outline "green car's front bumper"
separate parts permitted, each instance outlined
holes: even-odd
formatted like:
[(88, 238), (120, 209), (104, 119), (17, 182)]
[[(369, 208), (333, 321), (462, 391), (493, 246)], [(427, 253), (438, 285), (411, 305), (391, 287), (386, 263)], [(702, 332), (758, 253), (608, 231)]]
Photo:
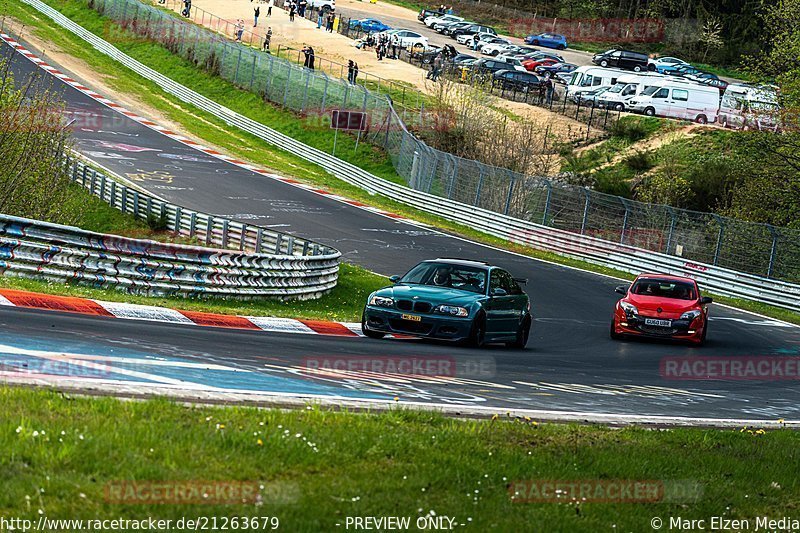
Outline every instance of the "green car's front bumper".
[[(457, 341), (469, 339), (472, 329), (472, 317), (459, 318), (437, 313), (426, 313), (404, 312), (399, 310), (368, 305), (364, 311), (364, 323), (369, 330), (389, 334), (393, 333)], [(420, 316), (420, 321), (409, 320), (403, 316)]]

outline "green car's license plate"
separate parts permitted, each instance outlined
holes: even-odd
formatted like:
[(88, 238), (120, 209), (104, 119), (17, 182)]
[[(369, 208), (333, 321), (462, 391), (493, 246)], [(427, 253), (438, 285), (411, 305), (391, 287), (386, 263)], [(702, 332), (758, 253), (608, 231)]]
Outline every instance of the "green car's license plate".
[(402, 314), (401, 317), (402, 319), (411, 321), (420, 322), (422, 317), (420, 316), (406, 314)]

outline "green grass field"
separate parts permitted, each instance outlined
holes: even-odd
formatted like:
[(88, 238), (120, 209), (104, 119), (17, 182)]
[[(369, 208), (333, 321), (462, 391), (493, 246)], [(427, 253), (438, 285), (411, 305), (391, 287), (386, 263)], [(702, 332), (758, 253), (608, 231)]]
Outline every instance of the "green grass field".
[[(657, 430), (542, 424), (526, 420), (509, 420), (502, 414), (495, 420), (455, 420), (432, 413), (396, 410), (381, 414), (338, 413), (316, 407), (292, 411), (229, 408), (189, 407), (162, 400), (124, 401), (108, 398), (87, 399), (49, 391), (2, 387), (0, 391), (0, 470), (3, 474), (0, 508), (2, 517), (75, 519), (217, 517), (278, 516), (282, 531), (343, 531), (348, 516), (451, 517), (467, 531), (649, 531), (652, 517), (708, 518), (712, 516), (747, 519), (762, 515), (780, 518), (797, 510), (800, 433), (784, 430), (771, 431), (690, 429)], [(546, 480), (572, 482), (648, 481), (662, 485), (676, 501), (669, 503), (513, 502), (509, 488), (529, 498), (531, 487), (518, 482)], [(153, 493), (141, 490), (151, 483), (170, 486), (199, 482), (254, 482), (262, 500), (254, 504), (153, 504)], [(122, 483), (138, 483), (139, 492), (118, 490)], [(692, 488), (677, 496), (674, 486)]]

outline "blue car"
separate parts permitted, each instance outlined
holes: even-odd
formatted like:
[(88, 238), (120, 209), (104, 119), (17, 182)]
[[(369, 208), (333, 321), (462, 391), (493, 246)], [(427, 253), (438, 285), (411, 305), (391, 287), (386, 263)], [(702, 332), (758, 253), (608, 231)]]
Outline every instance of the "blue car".
[(559, 34), (549, 33), (544, 33), (536, 35), (529, 35), (524, 39), (525, 43), (535, 46), (540, 46), (562, 50), (566, 49), (568, 45), (565, 36)]
[(438, 259), (421, 262), (403, 276), (390, 277), (393, 284), (370, 294), (362, 315), (362, 331), (368, 337), (378, 339), (388, 334), (401, 334), (463, 342), (479, 347), (489, 343), (502, 342), (511, 347), (524, 348), (527, 343), (532, 322), (529, 298), (520, 287), (519, 281), (502, 269), (483, 262), (458, 259)]
[(391, 29), (391, 27), (384, 24), (379, 20), (371, 18), (365, 18), (367, 19), (362, 19), (351, 22), (351, 28), (355, 29), (359, 29), (367, 33), (380, 32), (385, 31)]

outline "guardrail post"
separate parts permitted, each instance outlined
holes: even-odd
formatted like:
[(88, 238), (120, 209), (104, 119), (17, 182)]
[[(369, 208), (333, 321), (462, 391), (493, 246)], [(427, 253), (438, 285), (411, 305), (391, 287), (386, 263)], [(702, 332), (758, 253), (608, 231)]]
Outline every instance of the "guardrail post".
[(313, 251), (312, 255), (316, 256), (319, 255), (320, 255), (320, 245), (315, 243), (313, 246)]
[(720, 227), (719, 228), (713, 261), (712, 265), (716, 266), (717, 265), (722, 244), (724, 238), (724, 234), (725, 224), (723, 220), (719, 215), (713, 214), (714, 217)]
[(512, 175), (510, 177), (510, 183), (505, 205), (504, 214), (508, 215), (513, 195), (513, 193), (516, 181), (516, 177)]
[(247, 227), (243, 224), (241, 228), (240, 241), (240, 250), (244, 252), (246, 245), (246, 239)]
[(262, 228), (258, 228), (256, 234), (255, 253), (261, 253), (262, 251), (263, 239), (263, 230)]
[(83, 187), (86, 188), (86, 184), (88, 171), (88, 167), (84, 166), (82, 168), (82, 173), (81, 182)]
[(584, 210), (581, 227), (581, 235), (583, 235), (586, 229), (588, 218), (590, 202), (590, 193), (588, 189), (584, 188), (583, 191), (585, 195), (585, 203)]
[(281, 255), (281, 248), (282, 234), (278, 233), (276, 237), (275, 250), (275, 254)]
[(176, 208), (175, 216), (174, 231), (176, 234), (180, 234), (182, 225), (181, 226), (182, 212), (182, 207), (178, 206)]
[(113, 180), (111, 180), (110, 189), (110, 204), (112, 208), (116, 208), (116, 182)]
[(309, 251), (310, 245), (308, 241), (306, 240), (307, 241), (303, 241), (302, 251), (301, 255), (304, 256), (305, 256), (309, 255)]
[(100, 192), (99, 196), (101, 200), (105, 200), (106, 180), (106, 176), (102, 174), (100, 176)]
[(121, 210), (123, 214), (127, 214), (127, 187), (123, 186), (122, 188), (121, 195)]
[(212, 216), (207, 216), (206, 230), (205, 241), (206, 246), (210, 246), (212, 242), (214, 220)]
[(770, 225), (766, 225), (766, 226), (772, 237), (772, 242), (769, 262), (766, 276), (771, 279), (775, 262), (777, 249), (777, 245), (779, 234), (776, 229)]
[(146, 206), (146, 218), (150, 218), (152, 215), (152, 197), (148, 197), (147, 199)]
[(294, 253), (294, 238), (293, 236), (289, 236), (287, 242), (287, 254), (289, 255), (293, 255)]
[(229, 223), (228, 219), (223, 219), (222, 235), (222, 239), (221, 246), (224, 249), (228, 248), (227, 247), (228, 239)]
[(552, 184), (549, 180), (545, 180), (546, 190), (547, 188), (544, 210), (543, 209), (542, 225), (548, 226), (547, 221), (549, 213), (552, 191)]
[(676, 222), (676, 216), (674, 210), (669, 206), (664, 206), (667, 210), (671, 217), (670, 227), (669, 230), (665, 252), (664, 253), (668, 255), (673, 255), (670, 253)]
[(139, 195), (138, 191), (134, 191), (133, 194), (133, 214), (135, 217), (139, 217)]
[(197, 213), (193, 211), (190, 216), (189, 237), (189, 238), (193, 238), (196, 232)]
[(627, 200), (621, 197), (619, 198), (625, 209), (625, 211), (620, 237), (620, 243), (624, 243), (626, 229), (628, 221), (629, 215), (629, 206)]

